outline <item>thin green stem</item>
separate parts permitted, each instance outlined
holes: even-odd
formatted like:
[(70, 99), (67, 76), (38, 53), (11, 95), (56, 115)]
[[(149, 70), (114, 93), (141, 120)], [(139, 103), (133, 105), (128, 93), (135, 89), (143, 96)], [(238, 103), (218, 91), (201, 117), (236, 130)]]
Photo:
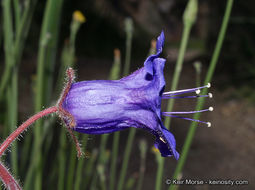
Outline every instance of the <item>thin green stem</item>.
[(4, 42), (5, 60), (5, 68), (2, 79), (0, 85), (0, 99), (3, 97), (4, 93), (4, 88), (6, 85), (10, 76), (11, 70), (12, 72), (13, 58), (13, 31), (12, 22), (11, 5), (11, 1), (9, 0), (4, 0), (3, 2), (2, 0), (3, 18), (3, 30)]
[(97, 168), (100, 180), (101, 188), (104, 189), (106, 188), (105, 181), (105, 165), (107, 164), (106, 155), (107, 154), (106, 151), (106, 147), (109, 136), (109, 134), (106, 134), (102, 136), (101, 141), (100, 147), (100, 151)]
[[(97, 170), (94, 170), (92, 180), (91, 178), (90, 190), (97, 190), (98, 188), (98, 186), (96, 182), (97, 182), (98, 175), (97, 174)], [(95, 165), (95, 169), (97, 166), (98, 165)]]
[[(227, 3), (226, 8), (218, 38), (216, 44), (210, 64), (204, 83), (205, 84), (206, 84), (212, 80), (212, 77), (214, 73), (216, 65), (218, 61), (219, 56), (225, 36), (231, 12), (234, 0), (228, 0)], [(180, 158), (173, 176), (173, 179), (176, 179), (181, 172), (184, 166), (190, 147), (196, 130), (197, 124), (196, 122), (192, 122), (184, 144)], [(196, 108), (196, 110), (202, 109), (203, 105), (204, 105), (205, 99), (203, 98), (198, 101)], [(169, 186), (169, 190), (172, 190), (177, 188), (177, 186), (173, 185)], [(193, 119), (199, 119), (200, 114), (195, 114)], [(206, 93), (207, 89), (206, 89), (201, 93)]]
[[(45, 80), (45, 69), (49, 68), (50, 63), (54, 63), (55, 52), (54, 50), (51, 54), (50, 50), (56, 46), (56, 39), (52, 39), (57, 37), (57, 27), (53, 25), (58, 25), (59, 19), (59, 15), (61, 11), (62, 0), (55, 1), (53, 0), (48, 0), (46, 5), (40, 37), (39, 46), (38, 64), (37, 75), (36, 85), (35, 108), (36, 111), (40, 111), (45, 102), (45, 85), (48, 84)], [(43, 171), (41, 156), (42, 158), (42, 154), (40, 150), (41, 129), (42, 128), (38, 127), (42, 125), (41, 121), (36, 123), (37, 126), (34, 132), (35, 138), (33, 149), (37, 152), (34, 158), (36, 161), (35, 175), (34, 188), (40, 190), (42, 187), (42, 169)], [(30, 166), (29, 170), (31, 171), (32, 169)], [(59, 14), (55, 15), (56, 11)]]
[(201, 62), (197, 62), (199, 61), (195, 62), (194, 61), (193, 65), (196, 72), (196, 84), (197, 88), (199, 86), (201, 86), (201, 72), (202, 68), (201, 70), (202, 66)]
[[(14, 59), (13, 58), (13, 31), (12, 22), (11, 1), (9, 0), (4, 0), (3, 2), (2, 0), (3, 16), (3, 22), (4, 40), (4, 46), (6, 63), (7, 65), (12, 66), (12, 62), (10, 60)], [(2, 89), (3, 90), (1, 86), (1, 93), (2, 91), (3, 93)]]
[[(6, 61), (6, 67), (4, 71), (0, 85), (0, 99), (4, 98), (3, 97), (3, 93), (5, 89), (11, 75), (12, 70), (12, 66), (17, 65), (19, 64), (24, 47), (24, 43), (27, 37), (28, 32), (30, 27), (32, 18), (37, 0), (33, 0), (32, 2), (28, 1), (26, 4), (24, 12), (22, 15), (21, 21), (16, 30), (15, 40), (13, 42), (12, 41), (13, 37), (12, 22), (11, 14), (10, 8), (8, 8), (10, 5), (10, 0), (4, 0), (6, 1), (2, 1), (3, 6), (4, 20), (3, 18), (4, 30), (4, 34), (8, 36), (4, 37), (5, 41), (9, 41), (8, 42), (9, 46), (5, 46), (5, 49), (9, 49), (8, 54), (11, 52), (12, 55), (7, 57), (11, 57), (14, 61), (11, 63), (8, 62), (10, 61)], [(10, 46), (14, 46), (11, 51), (10, 50)], [(11, 41), (13, 45), (9, 44)]]
[[(105, 149), (106, 151), (106, 146), (109, 136), (109, 134), (105, 134), (101, 136), (101, 140), (100, 145), (98, 161), (97, 166), (97, 171), (96, 169), (92, 177), (92, 181), (94, 185), (95, 185), (98, 178), (98, 174), (99, 176), (100, 177), (99, 172), (100, 171), (102, 176), (103, 174), (104, 176), (105, 163), (106, 165), (105, 158), (106, 153)], [(100, 178), (100, 184), (101, 182), (101, 187), (105, 188), (105, 184), (104, 183), (105, 181)]]
[(140, 155), (140, 168), (138, 181), (136, 190), (142, 190), (143, 181), (146, 167), (146, 158), (147, 148), (147, 144), (145, 140), (142, 140), (139, 145), (140, 151), (141, 152)]
[(19, 64), (23, 51), (25, 43), (25, 41), (27, 38), (34, 12), (37, 1), (38, 0), (27, 0), (27, 3), (25, 3), (25, 7), (24, 11), (20, 20), (20, 22), (16, 31), (16, 36), (15, 40), (14, 51), (15, 57), (17, 61), (16, 64)]
[[(48, 41), (46, 31), (46, 24), (47, 24), (44, 20), (43, 24), (42, 31), (40, 39), (40, 45), (38, 59), (37, 75), (36, 84), (35, 108), (36, 112), (40, 110), (41, 110), (43, 104), (43, 97), (44, 91), (43, 93), (44, 79), (44, 70), (45, 66), (44, 65), (46, 61), (45, 62), (46, 54), (46, 44), (48, 43), (43, 41)], [(37, 160), (36, 161), (35, 179), (34, 188), (40, 190), (42, 187), (42, 175), (41, 156), (42, 158), (41, 147), (40, 148), (39, 143), (41, 136), (41, 127), (42, 123), (43, 122), (39, 121), (36, 123), (36, 127), (34, 133), (35, 137), (34, 141), (34, 150), (38, 150), (36, 155), (33, 159)]]
[(70, 154), (70, 158), (68, 166), (69, 166), (67, 178), (67, 182), (66, 187), (67, 190), (71, 190), (73, 189), (74, 175), (76, 163), (77, 156), (76, 155), (76, 149), (74, 148), (72, 148)]
[(14, 9), (15, 15), (15, 28), (17, 29), (19, 27), (20, 21), (21, 12), (20, 7), (19, 0), (13, 0)]
[[(187, 48), (188, 40), (190, 35), (191, 27), (193, 25), (185, 25), (184, 27), (184, 31), (183, 31), (181, 43), (180, 50), (178, 57), (178, 58), (175, 69), (173, 79), (171, 86), (171, 91), (175, 91), (177, 88), (179, 82), (180, 76), (181, 73), (184, 60), (184, 56)], [(171, 109), (172, 111), (174, 104), (174, 100), (176, 99), (170, 99), (167, 106), (167, 112), (171, 112)], [(170, 118), (172, 117), (166, 117), (165, 119), (165, 123), (164, 123), (167, 128), (171, 127), (170, 126)]]
[[(7, 118), (9, 126), (11, 131), (15, 131), (15, 126), (17, 123), (17, 111), (18, 97), (17, 95), (18, 91), (18, 87), (17, 83), (18, 79), (18, 72), (17, 68), (14, 68), (15, 59), (14, 56), (14, 45), (12, 21), (11, 2), (6, 0), (7, 1), (2, 2), (3, 9), (4, 27), (4, 44), (5, 54), (6, 66), (6, 70), (10, 74), (12, 68), (13, 73), (11, 82), (7, 90), (8, 94), (7, 98), (8, 110), (8, 116)], [(17, 157), (17, 142), (15, 142), (12, 147), (11, 158), (11, 163), (13, 170), (13, 172), (17, 175), (18, 170)], [(8, 76), (4, 75), (4, 79), (6, 84)]]
[[(35, 6), (37, 2), (37, 0), (32, 0), (34, 1), (28, 0), (25, 4), (24, 10), (22, 14), (22, 16), (18, 9), (20, 9), (19, 4), (18, 6), (18, 1), (15, 0), (15, 14), (17, 18), (17, 15), (21, 16), (21, 18), (19, 18), (19, 24), (16, 24), (16, 32), (14, 46), (14, 59), (13, 67), (17, 67), (17, 69), (20, 62), (24, 47), (25, 41), (27, 37), (28, 33), (31, 23), (33, 17), (34, 9), (35, 11)], [(25, 151), (22, 157), (22, 161), (21, 166), (25, 166), (25, 165), (23, 160), (27, 161), (29, 146), (23, 146)], [(6, 75), (10, 74), (10, 71), (6, 70), (4, 73), (7, 77), (4, 78), (6, 82), (7, 80), (8, 82), (8, 76)], [(30, 142), (29, 139), (31, 140), (31, 136), (27, 136), (30, 137), (26, 139), (25, 143), (28, 144), (27, 142)], [(5, 84), (7, 83), (3, 82), (3, 84)], [(3, 89), (4, 89), (4, 85), (3, 85)]]
[[(18, 85), (17, 87), (18, 79), (18, 74), (17, 69), (15, 69), (13, 75), (12, 74), (11, 84), (8, 88), (8, 98), (7, 96), (8, 102), (8, 109), (9, 115), (8, 113), (9, 118), (8, 119), (9, 121), (10, 131), (15, 131), (17, 122), (18, 120), (18, 112), (17, 108), (18, 104)], [(18, 164), (17, 141), (16, 141), (12, 144), (11, 151), (11, 163), (13, 174), (18, 175)]]
[(116, 172), (117, 164), (118, 152), (119, 144), (120, 132), (115, 132), (113, 138), (112, 152), (112, 156), (110, 170), (110, 188), (108, 189), (114, 189), (115, 187)]
[[(98, 154), (98, 150), (94, 149), (92, 152), (90, 157), (89, 158), (87, 163), (86, 164), (85, 170), (84, 189), (87, 189), (87, 187), (91, 178), (91, 177), (93, 174), (93, 170), (96, 160)], [(90, 189), (92, 189), (91, 187)]]
[[(54, 67), (55, 69), (56, 59), (57, 49), (60, 24), (62, 9), (63, 4), (63, 0), (55, 0), (57, 1), (52, 1), (50, 2), (48, 14), (49, 14), (48, 27), (49, 40), (47, 44), (45, 55), (45, 68), (44, 81), (43, 92), (44, 90), (43, 99), (44, 105), (49, 105), (52, 99), (53, 93)], [(44, 150), (45, 152), (44, 157), (46, 157), (50, 153), (49, 150), (52, 144), (53, 138), (49, 134), (49, 137), (45, 143), (46, 144)], [(50, 128), (42, 128), (44, 129), (46, 133), (52, 134), (54, 129)], [(64, 176), (65, 170), (65, 165), (61, 168), (57, 167), (59, 170), (63, 169), (63, 173), (58, 174), (61, 176)], [(66, 138), (65, 135), (65, 131), (61, 129), (60, 133), (61, 133), (60, 137), (64, 136), (64, 140)], [(66, 156), (62, 154), (58, 158), (65, 160)], [(61, 81), (62, 86), (63, 82)], [(62, 79), (64, 78), (62, 75)], [(54, 122), (53, 120), (52, 123)], [(64, 183), (64, 178), (63, 181)]]
[[(136, 129), (135, 128), (131, 128), (129, 132), (129, 133), (124, 154), (124, 156), (123, 161), (120, 173), (119, 182), (118, 180), (117, 190), (122, 190), (123, 188), (126, 175), (127, 167), (128, 169), (128, 164), (130, 156), (132, 146), (136, 131)], [(130, 69), (131, 51), (131, 46), (133, 31), (133, 24), (132, 19), (128, 18), (125, 21), (126, 39), (126, 52), (125, 59), (124, 72), (124, 76), (128, 74)]]
[(131, 53), (132, 44), (133, 28), (133, 22), (131, 18), (126, 18), (125, 22), (126, 38), (126, 48), (125, 61), (123, 74), (124, 76), (128, 74), (130, 69)]
[(117, 190), (122, 190), (124, 185), (126, 175), (127, 167), (128, 169), (128, 164), (130, 156), (132, 146), (136, 131), (136, 129), (131, 127), (130, 130), (128, 137), (127, 143), (126, 146), (124, 155), (124, 159), (122, 165), (120, 173), (119, 181), (118, 183)]
[(125, 63), (126, 63), (124, 67), (124, 71), (123, 73), (125, 77), (129, 72), (130, 68), (131, 52), (131, 42), (132, 36), (130, 34), (128, 35), (127, 36), (126, 46), (128, 47), (126, 50), (126, 54), (129, 56), (126, 56)]
[[(84, 163), (86, 158), (81, 158), (83, 159), (79, 160), (76, 172), (76, 178), (74, 188), (74, 190), (80, 190), (81, 188), (80, 189), (81, 185), (83, 176)], [(85, 152), (86, 148), (88, 138), (88, 135), (86, 134), (84, 134), (82, 139), (83, 139), (82, 143), (84, 147), (85, 148), (83, 148)]]
[[(172, 83), (171, 90), (172, 91), (176, 90), (178, 85), (184, 59), (184, 56), (186, 51), (189, 38), (191, 29), (196, 20), (196, 19), (198, 4), (197, 0), (189, 0), (189, 1), (185, 9), (183, 16), (183, 20), (184, 26), (181, 43), (180, 49), (176, 65)], [(155, 189), (157, 190), (161, 190), (162, 182), (162, 178), (164, 170), (164, 160), (161, 156), (158, 160), (158, 167), (157, 171)], [(174, 104), (174, 99), (170, 99), (167, 106), (167, 112), (171, 112), (173, 108)], [(170, 126), (170, 117), (166, 117), (166, 119), (164, 124), (169, 130)]]
[[(2, 28), (3, 24), (2, 17), (0, 19), (0, 47), (2, 45), (3, 35), (2, 36), (3, 32), (3, 26)], [(0, 68), (2, 68), (1, 66)]]
[(58, 166), (59, 164), (58, 169), (58, 190), (60, 190), (64, 189), (65, 183), (64, 184), (65, 178), (65, 174), (66, 156), (64, 156), (67, 149), (66, 146), (67, 146), (66, 141), (66, 136), (64, 131), (61, 131), (60, 136), (60, 142), (58, 156), (59, 161)]
[[(189, 37), (191, 28), (192, 25), (184, 25), (184, 31), (183, 31), (181, 44), (180, 51), (178, 57), (177, 63), (176, 65), (171, 88), (172, 91), (176, 90), (179, 81), (180, 75), (182, 68), (184, 57), (184, 55), (186, 50)], [(164, 158), (160, 157), (159, 159), (157, 173), (156, 180), (156, 184), (155, 189), (157, 190), (161, 190), (162, 180), (164, 165)], [(174, 103), (174, 99), (170, 99), (167, 106), (167, 112), (171, 112), (172, 108), (173, 110)], [(169, 128), (170, 122), (170, 117), (167, 117), (166, 116), (164, 125), (168, 128)]]
[[(25, 181), (26, 182), (24, 186), (24, 189), (31, 189), (32, 182), (33, 176), (33, 171), (36, 165), (36, 161), (33, 159), (29, 162), (29, 170), (26, 176)], [(41, 137), (42, 136), (40, 140), (40, 145), (41, 147), (43, 142), (48, 136), (47, 135), (47, 131), (49, 130), (45, 129), (42, 132), (42, 133)], [(53, 118), (48, 118), (49, 122), (43, 122), (45, 123), (44, 128), (48, 128), (53, 125), (51, 125), (53, 121), (50, 121), (55, 119)], [(31, 157), (33, 158), (34, 157), (36, 153), (36, 151), (32, 150), (32, 152), (30, 156)], [(24, 162), (25, 164), (27, 163), (25, 162)]]
[(53, 84), (54, 74), (54, 70), (56, 62), (56, 60), (57, 48), (60, 24), (62, 10), (63, 0), (56, 0), (51, 2), (51, 6), (49, 14), (50, 19), (48, 25), (48, 32), (50, 36), (49, 44), (48, 42), (47, 46), (47, 50), (46, 55), (45, 61), (46, 60), (45, 64), (45, 68), (44, 89), (44, 101), (47, 106), (50, 102), (52, 98)]

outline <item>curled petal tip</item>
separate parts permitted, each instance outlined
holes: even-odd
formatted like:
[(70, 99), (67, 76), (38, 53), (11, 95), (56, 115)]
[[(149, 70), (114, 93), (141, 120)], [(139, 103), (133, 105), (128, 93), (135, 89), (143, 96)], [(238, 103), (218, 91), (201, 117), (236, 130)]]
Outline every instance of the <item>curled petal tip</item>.
[(164, 44), (165, 36), (164, 37), (164, 33), (163, 30), (157, 39), (156, 50), (157, 48), (157, 54), (160, 54), (162, 52)]

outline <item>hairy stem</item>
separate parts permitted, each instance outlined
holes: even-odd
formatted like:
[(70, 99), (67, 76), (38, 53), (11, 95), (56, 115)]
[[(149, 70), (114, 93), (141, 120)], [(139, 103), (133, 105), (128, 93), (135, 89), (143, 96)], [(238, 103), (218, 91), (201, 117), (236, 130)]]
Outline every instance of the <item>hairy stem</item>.
[(0, 162), (0, 177), (3, 182), (4, 183), (6, 188), (9, 190), (20, 190), (22, 189), (18, 183), (10, 173), (6, 167)]
[[(47, 115), (58, 111), (58, 108), (55, 106), (48, 108), (36, 114), (30, 118), (20, 126), (1, 144), (0, 149), (0, 157), (2, 156), (5, 151), (15, 139), (25, 131), (29, 126), (39, 119)], [(7, 189), (12, 190), (21, 190), (21, 188), (14, 178), (10, 173), (7, 168), (2, 165), (2, 163), (0, 163), (0, 177)]]
[(30, 118), (20, 126), (2, 143), (0, 147), (0, 157), (2, 156), (4, 152), (13, 141), (25, 130), (32, 124), (37, 120), (47, 115), (58, 111), (57, 107), (53, 106), (53, 107), (48, 108), (36, 114)]

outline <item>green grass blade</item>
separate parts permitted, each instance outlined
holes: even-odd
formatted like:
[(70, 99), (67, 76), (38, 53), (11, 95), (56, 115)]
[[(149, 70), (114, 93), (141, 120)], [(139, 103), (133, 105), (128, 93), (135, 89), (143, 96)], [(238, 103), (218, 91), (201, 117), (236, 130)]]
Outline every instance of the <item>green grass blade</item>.
[(126, 49), (124, 69), (123, 75), (125, 76), (128, 75), (128, 74), (130, 70), (131, 54), (132, 43), (133, 31), (133, 22), (131, 18), (126, 18), (125, 21), (126, 40)]
[(15, 17), (15, 25), (16, 31), (19, 26), (21, 17), (21, 11), (20, 7), (19, 0), (13, 0), (14, 9)]
[[(7, 56), (15, 60), (13, 62), (9, 64), (10, 60), (6, 62), (6, 67), (3, 74), (0, 85), (0, 92), (4, 92), (5, 89), (11, 75), (12, 70), (12, 66), (17, 65), (19, 64), (20, 60), (24, 47), (24, 43), (27, 37), (34, 11), (37, 0), (30, 1), (24, 5), (26, 5), (23, 13), (22, 15), (21, 22), (16, 29), (15, 36), (15, 40), (13, 43), (13, 38), (12, 19), (10, 5), (10, 0), (6, 0), (2, 2), (4, 16), (3, 14), (3, 21), (4, 35), (8, 35), (3, 37), (6, 42), (7, 40), (9, 45), (5, 47), (6, 51), (8, 48), (8, 54), (12, 53), (12, 56)], [(4, 98), (3, 97), (3, 93), (0, 93), (0, 99)], [(10, 50), (10, 46), (14, 46), (11, 51)]]
[(72, 147), (70, 154), (70, 159), (68, 165), (69, 166), (68, 170), (67, 181), (66, 188), (67, 190), (71, 190), (73, 189), (74, 179), (75, 168), (77, 159), (76, 153), (76, 149)]
[(129, 130), (130, 130), (128, 137), (128, 138), (125, 150), (124, 155), (123, 161), (120, 174), (119, 180), (117, 188), (117, 190), (122, 190), (124, 185), (126, 174), (128, 166), (128, 164), (130, 157), (131, 150), (135, 135), (136, 131), (136, 129), (131, 127)]
[(120, 132), (115, 132), (113, 136), (113, 137), (112, 154), (110, 170), (110, 188), (108, 189), (114, 189), (115, 187), (116, 172), (117, 166), (118, 151), (119, 145)]
[(29, 1), (25, 4), (24, 11), (21, 16), (20, 23), (18, 26), (18, 28), (16, 30), (15, 43), (14, 52), (17, 63), (15, 64), (19, 64), (23, 51), (26, 39), (27, 39), (28, 34), (31, 24), (34, 12), (37, 2), (37, 0), (26, 0)]
[[(81, 158), (78, 162), (76, 173), (75, 177), (76, 175), (76, 178), (74, 188), (74, 190), (80, 190), (81, 188), (82, 178), (84, 177), (83, 175), (84, 163), (86, 159), (85, 157), (83, 158)], [(83, 148), (85, 152), (88, 138), (88, 135), (86, 134), (84, 134), (82, 139), (83, 139), (82, 143), (84, 148)]]
[[(7, 116), (8, 122), (8, 126), (10, 127), (9, 132), (9, 133), (15, 130), (16, 128), (18, 118), (17, 103), (18, 98), (17, 93), (18, 93), (17, 86), (17, 82), (18, 74), (16, 70), (14, 72), (11, 80), (11, 84), (8, 86), (7, 91), (7, 98), (8, 118)], [(12, 143), (10, 155), (11, 153), (11, 167), (14, 175), (18, 176), (18, 162), (17, 145), (17, 141), (16, 141)]]
[(93, 169), (96, 167), (95, 164), (98, 153), (98, 150), (96, 149), (94, 149), (91, 154), (92, 155), (87, 157), (89, 157), (87, 162), (86, 165), (85, 169), (84, 182), (84, 189), (88, 189), (90, 187), (88, 187), (91, 177), (93, 174)]
[(140, 154), (140, 168), (138, 181), (136, 190), (142, 190), (143, 181), (145, 172), (146, 164), (146, 158), (147, 148), (147, 144), (145, 140), (141, 140), (140, 144), (139, 142)]
[[(9, 132), (14, 131), (16, 128), (17, 123), (18, 119), (18, 104), (18, 94), (17, 96), (18, 91), (18, 87), (17, 83), (18, 79), (18, 72), (17, 68), (14, 68), (15, 61), (14, 54), (14, 45), (13, 32), (12, 21), (11, 2), (6, 0), (7, 1), (2, 2), (3, 9), (4, 33), (4, 43), (5, 57), (6, 69), (4, 73), (4, 79), (3, 77), (4, 83), (1, 83), (1, 85), (7, 82), (8, 75), (5, 75), (7, 73), (11, 74), (11, 68), (12, 70), (12, 77), (10, 85), (8, 87), (7, 92), (8, 92), (7, 96), (8, 118), (7, 116), (8, 123), (10, 130)], [(13, 171), (14, 174), (18, 175), (17, 151), (17, 142), (15, 142), (11, 148), (12, 152), (11, 153), (11, 163)], [(3, 95), (3, 91), (1, 91), (2, 93), (1, 94)], [(3, 86), (0, 87), (3, 88)]]
[(2, 17), (0, 19), (0, 47), (1, 47), (3, 39), (3, 34), (2, 36), (3, 32), (3, 26), (2, 28), (3, 24)]
[[(52, 17), (52, 16), (56, 11), (59, 13), (60, 11), (54, 9), (58, 6), (59, 10), (62, 7), (58, 5), (59, 2), (61, 4), (62, 0), (55, 1), (53, 0), (48, 0), (46, 4), (42, 27), (40, 36), (39, 45), (38, 65), (37, 70), (36, 90), (35, 103), (35, 111), (37, 112), (41, 110), (43, 105), (44, 105), (45, 97), (44, 98), (45, 93), (44, 90), (45, 84), (44, 79), (45, 81), (45, 68), (47, 68), (47, 58), (49, 58), (48, 46), (51, 42), (51, 38), (52, 32), (54, 35), (54, 31), (51, 31), (50, 25), (52, 22), (57, 23), (57, 21), (55, 22), (52, 20), (60, 18), (58, 16)], [(36, 166), (35, 170), (31, 167), (29, 168), (30, 172), (34, 171), (35, 172), (34, 189), (36, 189), (40, 190), (42, 187), (42, 172), (43, 170), (41, 157), (42, 157), (41, 149), (40, 145), (41, 133), (42, 129), (41, 128), (42, 124), (41, 120), (36, 123), (34, 134), (35, 137), (34, 144), (33, 148), (36, 153), (34, 158), (33, 158), (36, 162), (35, 166)]]
[(0, 98), (1, 100), (4, 96), (4, 90), (11, 75), (11, 70), (13, 63), (14, 59), (13, 58), (13, 33), (11, 7), (11, 1), (9, 0), (4, 0), (3, 2), (2, 0), (3, 19), (3, 38), (4, 42), (5, 60), (5, 69), (1, 80), (0, 87)]
[(59, 161), (58, 166), (58, 190), (60, 190), (64, 189), (65, 185), (64, 180), (65, 182), (66, 164), (66, 158), (65, 153), (67, 150), (66, 138), (66, 134), (65, 134), (64, 130), (61, 130), (60, 137), (60, 142), (58, 156)]

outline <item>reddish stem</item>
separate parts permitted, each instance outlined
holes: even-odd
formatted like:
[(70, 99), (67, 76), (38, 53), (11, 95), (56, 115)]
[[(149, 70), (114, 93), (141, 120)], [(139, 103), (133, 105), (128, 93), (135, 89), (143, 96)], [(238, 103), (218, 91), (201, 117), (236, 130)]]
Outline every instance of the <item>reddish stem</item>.
[[(53, 106), (53, 107), (48, 108), (36, 114), (30, 118), (20, 126), (3, 142), (0, 147), (0, 157), (2, 156), (4, 152), (13, 141), (25, 130), (32, 124), (37, 120), (44, 116), (58, 111), (57, 107)], [(0, 162), (0, 177), (7, 189), (12, 190), (20, 190), (22, 189), (18, 183), (10, 173), (6, 167)]]
[(74, 72), (72, 68), (68, 68), (66, 72), (67, 78), (67, 82), (64, 89), (63, 90), (61, 96), (57, 105), (60, 116), (64, 121), (66, 117), (70, 122), (66, 125), (71, 128), (72, 128), (76, 125), (74, 117), (67, 111), (62, 107), (64, 101), (71, 87), (75, 77)]
[(13, 177), (5, 166), (0, 162), (0, 177), (3, 182), (4, 183), (6, 188), (10, 190), (22, 190), (22, 188), (20, 186)]
[(13, 141), (25, 130), (32, 124), (37, 120), (41, 118), (42, 117), (47, 115), (58, 111), (58, 108), (54, 106), (49, 108), (48, 108), (36, 114), (30, 118), (20, 126), (2, 143), (0, 147), (0, 158), (4, 152)]

